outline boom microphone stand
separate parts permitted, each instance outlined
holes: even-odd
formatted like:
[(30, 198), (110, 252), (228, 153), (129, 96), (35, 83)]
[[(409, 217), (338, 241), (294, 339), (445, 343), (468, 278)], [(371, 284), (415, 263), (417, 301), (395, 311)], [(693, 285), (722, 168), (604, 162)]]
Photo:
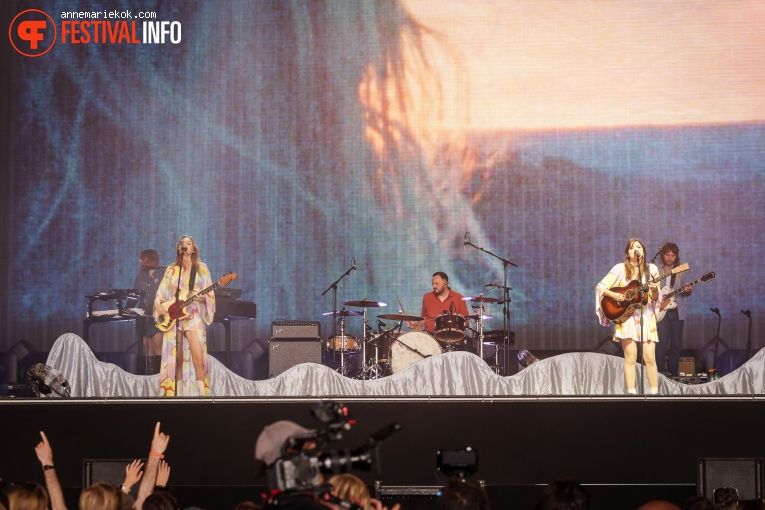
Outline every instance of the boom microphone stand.
[(708, 371), (711, 372), (714, 376), (719, 377), (717, 374), (716, 365), (718, 353), (718, 348), (720, 340), (721, 316), (720, 312), (718, 308), (713, 307), (709, 310), (718, 316), (718, 321), (717, 334), (715, 338), (715, 343), (713, 364), (712, 369)]
[[(509, 363), (510, 332), (509, 309), (509, 304), (511, 301), (509, 291), (513, 289), (507, 285), (508, 281), (508, 266), (518, 267), (516, 264), (481, 247), (474, 245), (470, 240), (469, 232), (465, 232), (463, 246), (470, 246), (491, 256), (499, 260), (503, 263), (503, 274), (504, 278), (502, 287), (503, 291), (503, 342), (504, 346), (503, 367), (503, 375), (507, 375), (507, 370)], [(498, 284), (494, 286), (500, 287)]]
[[(324, 296), (331, 288), (333, 291), (333, 306), (332, 313), (333, 322), (332, 337), (334, 342), (336, 337), (337, 321), (337, 284), (352, 271), (356, 272), (356, 267), (355, 258), (352, 258), (352, 266), (347, 270), (325, 290), (322, 292), (321, 296)], [(336, 365), (337, 349), (333, 349), (333, 367)], [(346, 346), (342, 345), (343, 349)]]
[(741, 313), (747, 316), (749, 320), (748, 337), (747, 341), (746, 354), (744, 363), (746, 363), (749, 359), (750, 352), (751, 348), (751, 338), (752, 322), (751, 313), (749, 309), (745, 310), (741, 310)]

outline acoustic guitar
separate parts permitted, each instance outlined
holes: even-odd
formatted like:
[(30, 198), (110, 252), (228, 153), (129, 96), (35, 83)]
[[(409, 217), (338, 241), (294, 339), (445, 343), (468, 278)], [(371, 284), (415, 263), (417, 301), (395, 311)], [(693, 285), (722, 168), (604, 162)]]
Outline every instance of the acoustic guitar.
[(620, 302), (609, 296), (604, 295), (601, 301), (601, 308), (607, 319), (614, 323), (622, 323), (631, 315), (637, 307), (648, 304), (648, 288), (649, 284), (658, 282), (670, 275), (680, 273), (688, 270), (690, 266), (686, 263), (674, 268), (668, 272), (660, 274), (641, 285), (637, 280), (633, 280), (623, 287), (615, 287), (608, 289), (625, 297), (624, 300)]
[(657, 323), (663, 319), (667, 311), (676, 308), (677, 304), (674, 298), (677, 294), (681, 293), (686, 285), (691, 286), (691, 287), (698, 283), (714, 280), (716, 276), (714, 272), (709, 272), (698, 279), (686, 284), (683, 284), (682, 287), (672, 291), (670, 287), (666, 286), (662, 288), (662, 293), (663, 297), (659, 312), (657, 316)]
[(178, 303), (173, 300), (161, 304), (162, 312), (155, 311), (154, 317), (157, 328), (163, 332), (169, 331), (174, 325), (176, 320), (182, 320), (186, 315), (186, 308), (191, 305), (195, 298), (206, 294), (213, 290), (220, 285), (225, 286), (229, 283), (237, 278), (237, 274), (232, 272), (227, 274), (220, 278), (220, 280), (197, 293), (190, 295), (182, 288)]

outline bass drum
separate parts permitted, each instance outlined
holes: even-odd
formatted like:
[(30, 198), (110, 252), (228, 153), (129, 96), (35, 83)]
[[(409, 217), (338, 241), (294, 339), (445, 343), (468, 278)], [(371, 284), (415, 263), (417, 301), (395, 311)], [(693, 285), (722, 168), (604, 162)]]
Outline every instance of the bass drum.
[(392, 373), (397, 373), (412, 364), (423, 359), (427, 356), (441, 354), (441, 349), (437, 341), (430, 335), (423, 332), (408, 332), (398, 337), (392, 344), (390, 348), (390, 364)]

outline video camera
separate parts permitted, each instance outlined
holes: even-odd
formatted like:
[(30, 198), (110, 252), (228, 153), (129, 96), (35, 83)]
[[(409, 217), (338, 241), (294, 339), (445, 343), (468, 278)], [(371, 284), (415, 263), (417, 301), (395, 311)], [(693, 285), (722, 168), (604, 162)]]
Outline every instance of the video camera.
[(301, 434), (290, 436), (281, 448), (281, 456), (274, 464), (273, 472), (269, 474), (269, 483), (272, 489), (283, 491), (318, 491), (327, 487), (322, 484), (321, 474), (336, 474), (348, 472), (351, 468), (369, 472), (374, 461), (373, 454), (382, 442), (400, 430), (400, 425), (394, 422), (371, 435), (365, 443), (353, 449), (326, 450), (327, 443), (341, 440), (345, 431), (349, 430), (356, 422), (350, 418), (348, 408), (340, 403), (328, 401), (312, 406), (311, 411), (312, 415), (324, 424), (321, 428)]

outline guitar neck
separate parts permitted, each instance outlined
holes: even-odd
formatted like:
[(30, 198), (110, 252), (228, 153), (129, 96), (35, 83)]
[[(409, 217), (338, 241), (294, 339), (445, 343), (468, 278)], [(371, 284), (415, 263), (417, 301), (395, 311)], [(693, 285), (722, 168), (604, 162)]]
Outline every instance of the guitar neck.
[(667, 272), (662, 273), (657, 276), (649, 281), (649, 283), (655, 283), (659, 282), (665, 278), (674, 274), (677, 274), (688, 270), (689, 268), (688, 264), (686, 263), (682, 265)]
[(689, 286), (693, 286), (698, 283), (702, 281), (701, 277), (698, 279), (693, 281), (682, 285), (684, 286), (662, 296), (665, 298), (670, 298), (682, 292), (684, 287), (687, 285)]
[(208, 293), (219, 285), (219, 282), (217, 282), (197, 293), (191, 296), (184, 301), (180, 307), (185, 308), (191, 304), (196, 297), (203, 295)]

